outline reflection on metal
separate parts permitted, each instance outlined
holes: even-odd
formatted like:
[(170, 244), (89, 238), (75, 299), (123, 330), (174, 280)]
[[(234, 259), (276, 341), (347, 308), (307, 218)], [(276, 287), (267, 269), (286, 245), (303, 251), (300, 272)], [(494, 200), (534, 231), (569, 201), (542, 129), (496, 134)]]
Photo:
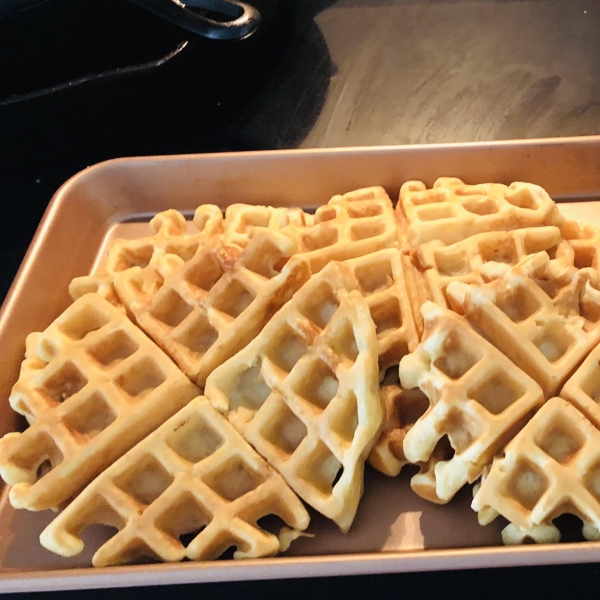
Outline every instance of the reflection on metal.
[[(222, 40), (242, 39), (249, 36), (257, 30), (261, 22), (261, 16), (258, 10), (252, 6), (239, 0), (187, 0), (184, 4), (178, 0), (129, 0), (176, 25), (203, 37)], [(222, 20), (211, 19), (211, 13), (230, 18)], [(191, 11), (189, 7), (202, 8), (204, 12), (198, 13)]]
[(421, 511), (414, 511), (410, 512), (401, 513), (396, 520), (390, 527), (390, 535), (382, 547), (382, 551), (417, 550), (422, 550), (425, 546), (425, 542), (423, 534), (420, 527)]
[(138, 64), (90, 74), (58, 84), (41, 89), (36, 91), (23, 94), (16, 94), (0, 101), (0, 107), (34, 99), (45, 96), (68, 89), (93, 81), (103, 79), (108, 79), (139, 72), (147, 71), (163, 65), (180, 53), (187, 46), (188, 42), (184, 41), (179, 44), (176, 48), (167, 54), (153, 61)]

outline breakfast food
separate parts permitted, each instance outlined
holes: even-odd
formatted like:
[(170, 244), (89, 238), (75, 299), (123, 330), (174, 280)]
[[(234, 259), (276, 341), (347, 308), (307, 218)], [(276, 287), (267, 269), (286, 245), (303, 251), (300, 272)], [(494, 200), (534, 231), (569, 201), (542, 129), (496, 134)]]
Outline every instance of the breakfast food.
[(76, 301), (43, 332), (30, 334), (27, 340), (27, 355), (9, 400), (13, 409), (26, 417), (30, 425), (23, 433), (9, 433), (0, 440), (0, 475), (11, 486), (9, 497), (13, 507), (37, 511), (49, 508), (59, 508), (115, 460), (198, 394), (198, 389), (183, 375), (166, 355), (118, 310), (97, 294), (87, 294)]
[(568, 231), (565, 231), (565, 237), (573, 249), (574, 253), (574, 263), (577, 268), (591, 267), (597, 270), (600, 268), (600, 228), (587, 224), (582, 224), (575, 222), (568, 222)]
[(392, 202), (383, 187), (370, 187), (339, 195), (333, 196), (326, 205), (320, 206), (315, 212), (311, 226), (300, 226), (296, 223), (291, 223), (281, 231), (297, 240), (299, 252), (309, 260), (313, 273), (318, 272), (331, 261), (344, 261), (348, 259), (363, 256), (385, 248), (398, 247), (398, 232)]
[(388, 368), (398, 364), (402, 357), (416, 348), (419, 340), (406, 290), (404, 271), (404, 256), (395, 248), (389, 248), (364, 255), (344, 262), (344, 266), (351, 271), (358, 289), (366, 300), (376, 331), (378, 349), (380, 377), (382, 380)]
[(227, 243), (236, 245), (242, 248), (247, 246), (255, 229), (268, 229), (272, 231), (278, 231), (289, 225), (293, 225), (302, 228), (313, 225), (313, 216), (297, 208), (277, 208), (269, 206), (241, 204), (232, 204), (225, 210), (224, 235)]
[(543, 188), (529, 183), (515, 182), (508, 186), (495, 183), (467, 185), (458, 178), (442, 177), (435, 181), (432, 188), (428, 190), (424, 183), (419, 181), (408, 181), (402, 185), (396, 212), (407, 245), (413, 247), (434, 240), (439, 240), (445, 244), (450, 244), (482, 232), (502, 231), (547, 225), (558, 225), (563, 221), (555, 204)]
[(573, 266), (575, 258), (572, 245), (562, 237), (560, 228), (552, 226), (523, 228), (507, 232), (496, 231), (477, 234), (450, 245), (445, 245), (438, 240), (422, 244), (411, 253), (411, 260), (408, 264), (407, 272), (411, 289), (409, 296), (413, 304), (413, 310), (420, 336), (422, 335), (423, 325), (419, 309), (425, 301), (430, 300), (443, 307), (449, 307), (446, 292), (447, 286), (452, 282), (480, 285), (492, 279), (503, 277), (510, 266), (514, 266), (523, 257), (543, 251), (548, 252), (552, 260), (568, 266)]
[[(119, 530), (94, 553), (93, 564), (99, 566), (127, 563), (146, 557), (172, 562), (185, 559), (206, 560), (217, 558), (232, 545), (236, 547), (234, 558), (271, 556), (283, 549), (308, 526), (309, 516), (302, 504), (281, 478), (210, 404), (205, 398), (196, 398), (123, 456), (90, 484), (43, 532), (40, 539), (44, 547), (63, 556), (74, 556), (83, 550), (82, 530), (93, 524), (110, 524)], [(281, 518), (291, 529), (284, 528), (274, 535), (260, 526), (261, 518), (273, 514)]]
[(348, 530), (354, 518), (363, 489), (364, 462), (380, 431), (382, 416), (378, 386), (377, 342), (375, 328), (365, 301), (345, 272), (344, 264), (332, 263), (311, 278), (273, 318), (249, 345), (214, 371), (207, 379), (205, 394), (264, 458), (281, 473), (290, 486), (310, 505), (336, 522), (342, 531)]
[(118, 275), (115, 282), (116, 289), (125, 306), (135, 317), (139, 325), (176, 363), (187, 376), (198, 385), (203, 386), (209, 373), (241, 349), (257, 335), (272, 316), (310, 278), (310, 266), (303, 256), (292, 256), (296, 248), (295, 242), (288, 237), (266, 229), (256, 231), (246, 248), (242, 252), (238, 247), (226, 244), (220, 236), (215, 236), (185, 264), (179, 257), (167, 256), (157, 265), (162, 283), (154, 293), (146, 291), (143, 269), (132, 268)]
[(541, 386), (547, 399), (556, 394), (567, 378), (600, 341), (600, 328), (597, 322), (600, 315), (600, 294), (598, 290), (598, 272), (590, 268), (578, 270), (570, 267), (563, 267), (550, 260), (546, 251), (524, 258), (503, 277), (479, 287), (453, 282), (448, 285), (447, 294), (451, 305), (464, 313), (472, 325)]
[(186, 261), (192, 258), (202, 244), (211, 236), (221, 231), (223, 215), (218, 207), (211, 205), (202, 205), (195, 211), (194, 222), (198, 231), (188, 234), (186, 220), (182, 214), (172, 209), (159, 213), (150, 221), (152, 236), (130, 240), (126, 239), (114, 239), (109, 247), (106, 265), (102, 271), (96, 275), (74, 278), (69, 287), (70, 296), (75, 300), (87, 293), (98, 293), (114, 305), (120, 306), (120, 299), (114, 290), (114, 279), (116, 275), (133, 267), (141, 269), (146, 275), (146, 284), (150, 292), (160, 281), (154, 270), (155, 264), (166, 255), (175, 255)]
[(581, 412), (600, 430), (600, 345), (597, 345), (589, 354), (585, 360), (577, 370), (566, 382), (560, 392), (560, 396), (576, 407)]
[(389, 370), (380, 386), (383, 414), (383, 425), (381, 434), (370, 453), (368, 459), (369, 464), (382, 473), (391, 477), (397, 476), (405, 465), (410, 464), (404, 453), (403, 444), (406, 434), (414, 424), (426, 411), (429, 406), (429, 399), (417, 388), (406, 390), (399, 383), (397, 367)]
[(404, 438), (404, 454), (412, 463), (427, 462), (431, 457), (438, 443), (446, 436), (455, 453), (450, 459), (437, 462), (434, 472), (437, 500), (441, 503), (448, 502), (464, 484), (471, 483), (481, 476), (483, 469), (525, 423), (544, 401), (542, 391), (538, 385), (498, 350), (472, 330), (465, 319), (428, 301), (422, 307), (425, 329), (423, 339), (415, 352), (404, 357), (400, 363), (400, 382), (403, 387), (409, 389), (417, 387), (429, 397), (430, 407), (416, 422)]
[[(102, 524), (118, 529), (94, 549), (94, 566), (146, 561), (210, 560), (233, 551), (233, 558), (271, 556), (283, 551), (299, 536), (311, 536), (305, 503), (336, 523), (343, 533), (350, 531), (363, 493), (365, 461), (389, 478), (412, 464), (411, 488), (425, 500), (444, 505), (467, 483), (475, 483), (474, 507), (482, 524), (501, 514), (512, 521), (503, 534), (505, 543), (558, 540), (554, 517), (568, 511), (581, 517), (586, 538), (600, 538), (596, 468), (592, 449), (600, 440), (600, 289), (598, 229), (566, 220), (543, 189), (527, 183), (468, 185), (457, 179), (440, 178), (430, 190), (420, 181), (403, 184), (396, 209), (383, 187), (364, 188), (333, 197), (315, 211), (259, 205), (199, 206), (191, 224), (175, 209), (159, 213), (150, 221), (150, 235), (109, 243), (106, 265), (97, 273), (73, 280), (70, 290), (75, 302), (43, 332), (30, 334), (20, 375), (9, 401), (30, 423), (23, 433), (11, 432), (0, 440), (0, 474), (12, 487), (8, 496), (13, 506), (32, 510), (55, 509), (60, 513), (40, 536), (44, 547), (63, 556), (74, 556), (91, 544), (87, 526)], [(267, 522), (274, 517), (285, 522), (276, 530)]]
[(573, 406), (561, 398), (551, 398), (507, 446), (504, 457), (496, 459), (474, 497), (472, 508), (479, 512), (480, 524), (485, 525), (500, 514), (511, 522), (502, 532), (503, 541), (507, 544), (521, 543), (527, 540), (546, 543), (560, 541), (560, 531), (551, 522), (561, 514), (568, 513), (578, 516), (583, 523), (582, 534), (587, 539), (600, 540), (600, 466), (598, 462), (598, 449), (600, 445), (600, 431)]

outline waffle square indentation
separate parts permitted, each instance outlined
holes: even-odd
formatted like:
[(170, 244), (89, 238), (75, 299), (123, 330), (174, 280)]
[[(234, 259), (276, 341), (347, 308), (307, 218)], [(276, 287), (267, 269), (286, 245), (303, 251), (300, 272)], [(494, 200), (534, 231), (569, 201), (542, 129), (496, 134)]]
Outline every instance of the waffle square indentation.
[(213, 454), (223, 445), (224, 441), (220, 434), (215, 431), (203, 418), (196, 414), (192, 414), (175, 428), (168, 436), (166, 440), (167, 445), (182, 458), (187, 461), (192, 463), (196, 463), (206, 459)]

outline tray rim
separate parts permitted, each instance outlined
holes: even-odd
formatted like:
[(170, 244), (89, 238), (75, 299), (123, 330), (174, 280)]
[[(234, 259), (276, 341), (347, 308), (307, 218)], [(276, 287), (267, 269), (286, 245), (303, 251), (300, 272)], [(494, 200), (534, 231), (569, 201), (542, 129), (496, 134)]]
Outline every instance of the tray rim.
[(481, 547), (435, 550), (357, 553), (336, 555), (261, 558), (232, 561), (167, 563), (147, 565), (130, 565), (99, 568), (90, 567), (65, 569), (20, 571), (0, 570), (0, 593), (48, 591), (51, 583), (53, 591), (165, 585), (282, 579), (436, 571), (591, 563), (600, 562), (600, 542), (577, 542), (563, 545), (541, 545)]
[[(360, 553), (295, 557), (281, 557), (198, 563), (191, 562), (148, 565), (132, 565), (103, 568), (88, 567), (50, 570), (0, 568), (0, 593), (36, 591), (84, 589), (231, 581), (375, 574), (405, 572), (599, 562), (600, 558), (600, 542), (578, 542), (561, 545), (519, 546), (482, 546), (466, 548)], [(13, 304), (18, 301), (19, 292), (41, 246), (55, 215), (70, 198), (69, 191), (87, 177), (94, 176), (103, 170), (133, 163), (178, 162), (192, 161), (215, 162), (235, 160), (275, 160), (295, 156), (311, 158), (322, 156), (374, 154), (415, 154), (448, 151), (522, 147), (600, 146), (600, 135), (572, 137), (409, 145), (359, 146), (336, 148), (309, 148), (197, 154), (138, 156), (115, 158), (96, 163), (76, 173), (61, 185), (51, 198), (0, 309), (0, 336), (11, 315)]]

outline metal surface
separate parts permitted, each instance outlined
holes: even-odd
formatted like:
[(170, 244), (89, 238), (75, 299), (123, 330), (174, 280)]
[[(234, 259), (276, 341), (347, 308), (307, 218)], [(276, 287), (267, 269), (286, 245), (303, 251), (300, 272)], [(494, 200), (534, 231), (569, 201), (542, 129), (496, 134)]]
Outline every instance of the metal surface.
[(301, 144), (306, 147), (450, 142), (564, 136), (600, 133), (600, 53), (600, 3), (593, 0), (526, 0), (516, 1), (488, 0), (339, 0), (328, 4), (314, 19), (324, 37), (335, 71), (330, 81), (327, 99), (312, 130)]
[[(600, 198), (600, 137), (579, 139), (413, 147), (364, 148), (120, 159), (94, 166), (68, 181), (55, 195), (0, 314), (0, 345), (3, 349), (3, 367), (0, 376), (0, 433), (19, 427), (19, 419), (8, 407), (7, 396), (16, 378), (27, 333), (45, 328), (69, 303), (67, 286), (71, 278), (99, 267), (107, 240), (119, 236), (132, 236), (144, 231), (149, 214), (172, 207), (191, 213), (198, 204), (208, 201), (224, 207), (233, 201), (309, 207), (326, 202), (331, 194), (366, 185), (383, 184), (394, 198), (403, 180), (415, 178), (431, 183), (438, 175), (459, 175), (469, 182), (527, 180), (543, 185), (555, 198), (565, 201), (560, 208), (569, 217), (600, 223)], [(369, 469), (366, 476), (365, 493), (350, 534), (341, 534), (332, 523), (313, 513), (310, 530), (316, 536), (295, 541), (286, 557), (248, 561), (129, 566), (106, 569), (89, 569), (92, 548), (103, 538), (101, 529), (88, 533), (86, 553), (72, 559), (57, 558), (40, 547), (37, 537), (53, 514), (12, 510), (5, 489), (0, 502), (0, 591), (15, 591), (168, 584), (189, 582), (298, 577), (589, 562), (600, 561), (600, 542), (575, 542), (551, 546), (500, 547), (500, 521), (482, 528), (470, 508), (470, 491), (466, 488), (447, 506), (431, 505), (412, 494), (407, 473), (390, 480)]]

